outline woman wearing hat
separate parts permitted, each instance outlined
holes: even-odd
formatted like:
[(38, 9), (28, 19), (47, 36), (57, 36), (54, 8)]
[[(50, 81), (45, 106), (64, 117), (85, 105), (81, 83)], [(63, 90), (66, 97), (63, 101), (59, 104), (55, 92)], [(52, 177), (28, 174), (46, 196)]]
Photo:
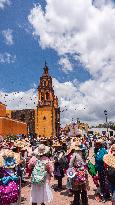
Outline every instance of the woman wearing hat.
[(67, 171), (67, 175), (70, 179), (71, 186), (74, 196), (74, 198), (73, 205), (80, 205), (80, 197), (81, 195), (82, 205), (88, 205), (87, 189), (89, 189), (88, 174), (86, 168), (86, 166), (81, 156), (78, 152), (75, 152), (72, 157), (70, 161), (69, 167), (70, 167)]
[(34, 150), (34, 153), (38, 159), (37, 158), (37, 162), (34, 162), (36, 163), (32, 165), (34, 166), (32, 173), (32, 180), (31, 193), (32, 205), (42, 204), (43, 205), (46, 203), (50, 202), (53, 198), (52, 192), (49, 184), (53, 171), (53, 167), (51, 162), (47, 156), (47, 155), (49, 151), (49, 147), (46, 146), (42, 144), (40, 146)]
[(107, 151), (103, 146), (103, 141), (102, 139), (98, 139), (95, 143), (95, 164), (97, 172), (98, 172), (99, 180), (101, 195), (101, 200), (105, 201), (106, 200), (109, 198), (110, 198), (109, 187), (107, 181), (106, 169), (105, 168), (103, 159), (104, 155), (108, 154), (107, 153)]
[(110, 183), (111, 190), (112, 196), (112, 205), (115, 205), (115, 144), (113, 144), (111, 148), (111, 153), (104, 156), (104, 161), (107, 166), (107, 173), (108, 179)]

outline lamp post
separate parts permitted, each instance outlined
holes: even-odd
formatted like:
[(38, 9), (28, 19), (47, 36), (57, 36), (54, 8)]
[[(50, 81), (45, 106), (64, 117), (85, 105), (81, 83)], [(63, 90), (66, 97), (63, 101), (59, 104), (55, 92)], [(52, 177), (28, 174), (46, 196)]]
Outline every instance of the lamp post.
[(108, 115), (107, 110), (104, 110), (104, 115), (105, 113), (106, 121), (107, 131), (108, 133)]

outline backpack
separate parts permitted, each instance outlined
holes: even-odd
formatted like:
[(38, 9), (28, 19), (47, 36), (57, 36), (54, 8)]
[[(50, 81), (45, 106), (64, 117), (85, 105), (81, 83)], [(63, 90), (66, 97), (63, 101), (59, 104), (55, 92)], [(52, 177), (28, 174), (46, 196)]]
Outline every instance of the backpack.
[(115, 168), (109, 167), (107, 173), (107, 177), (109, 181), (111, 184), (115, 184)]
[(86, 183), (86, 171), (85, 167), (81, 167), (83, 168), (77, 168), (76, 170), (76, 174), (74, 178), (72, 178), (72, 187), (74, 191), (79, 185), (87, 184)]
[(97, 173), (95, 165), (93, 165), (91, 161), (90, 162), (89, 160), (87, 165), (89, 174), (93, 177), (94, 175), (95, 177)]
[(32, 172), (32, 179), (31, 180), (33, 184), (39, 184), (37, 185), (44, 184), (45, 183), (47, 174), (46, 167), (45, 163), (39, 160), (38, 159), (37, 163), (34, 168)]

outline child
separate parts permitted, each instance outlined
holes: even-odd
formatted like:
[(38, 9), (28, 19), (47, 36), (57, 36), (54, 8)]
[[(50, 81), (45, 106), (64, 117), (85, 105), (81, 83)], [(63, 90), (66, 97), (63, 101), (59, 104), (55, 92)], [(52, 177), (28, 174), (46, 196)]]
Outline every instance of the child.
[(62, 189), (62, 179), (64, 176), (64, 172), (62, 167), (58, 159), (58, 157), (55, 157), (54, 160), (55, 160), (54, 165), (54, 177), (58, 182), (58, 187), (56, 188), (61, 189)]

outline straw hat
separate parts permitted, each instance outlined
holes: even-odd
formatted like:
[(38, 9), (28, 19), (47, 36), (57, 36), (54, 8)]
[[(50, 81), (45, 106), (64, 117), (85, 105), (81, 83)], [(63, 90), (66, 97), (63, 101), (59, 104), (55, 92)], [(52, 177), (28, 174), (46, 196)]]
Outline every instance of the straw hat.
[(51, 146), (53, 147), (61, 147), (62, 145), (58, 142), (54, 142), (56, 143)]
[(10, 150), (3, 150), (3, 151), (0, 156), (0, 166), (2, 167), (9, 168), (13, 168), (17, 165), (20, 164), (21, 160), (20, 159), (20, 154), (18, 153), (16, 153)]
[(79, 145), (75, 144), (76, 145), (71, 145), (70, 148), (69, 148), (67, 153), (69, 154), (72, 150), (77, 151), (82, 151), (82, 150)]
[(103, 159), (105, 163), (109, 166), (113, 168), (115, 168), (115, 156), (112, 154), (108, 154), (104, 155), (104, 158)]
[(67, 150), (67, 154), (71, 153), (72, 150), (75, 151), (75, 146), (69, 146), (71, 147)]
[(49, 147), (44, 145), (45, 144), (40, 144), (39, 147), (38, 147), (34, 150), (34, 154), (40, 156), (41, 156), (48, 153), (50, 150), (50, 148)]
[(24, 143), (20, 141), (18, 141), (14, 143), (14, 146), (17, 147), (23, 148), (24, 147)]
[(29, 139), (27, 138), (25, 138), (25, 141), (29, 142)]
[(29, 146), (25, 146), (21, 148), (21, 152), (22, 151), (28, 150)]
[(1, 156), (0, 157), (0, 167), (3, 167), (3, 160)]
[(83, 150), (79, 147), (81, 146), (75, 146), (75, 151), (81, 151)]

